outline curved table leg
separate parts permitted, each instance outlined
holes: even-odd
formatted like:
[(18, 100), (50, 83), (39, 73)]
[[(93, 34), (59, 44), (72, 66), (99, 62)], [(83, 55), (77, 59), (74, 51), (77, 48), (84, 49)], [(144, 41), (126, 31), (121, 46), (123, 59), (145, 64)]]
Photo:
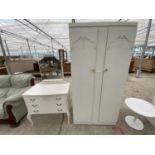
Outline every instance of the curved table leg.
[(126, 123), (132, 128), (138, 130), (143, 130), (144, 129), (144, 125), (142, 121), (134, 116), (126, 116), (125, 119)]
[(30, 113), (29, 115), (28, 113), (27, 118), (33, 127), (33, 123)]
[(70, 114), (71, 113), (67, 112), (68, 124), (70, 124)]

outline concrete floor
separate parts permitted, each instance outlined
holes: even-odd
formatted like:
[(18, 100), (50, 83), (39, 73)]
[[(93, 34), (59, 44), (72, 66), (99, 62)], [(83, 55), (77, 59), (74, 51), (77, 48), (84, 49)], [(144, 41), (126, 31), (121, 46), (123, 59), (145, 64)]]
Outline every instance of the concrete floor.
[[(83, 125), (74, 125), (73, 123), (69, 124), (67, 122), (66, 116), (58, 115), (42, 115), (32, 116), (32, 118), (34, 122), (34, 126), (32, 127), (30, 123), (28, 122), (26, 118), (22, 121), (20, 126), (17, 128), (10, 128), (9, 125), (0, 125), (0, 134), (3, 135), (60, 135), (112, 135), (120, 135), (125, 134), (136, 135), (140, 135), (155, 134), (155, 127), (154, 127), (148, 122), (146, 118), (139, 116), (138, 117), (143, 121), (145, 126), (144, 130), (140, 131), (137, 131), (127, 126), (124, 120), (125, 116), (129, 114), (133, 115), (134, 113), (126, 107), (124, 103), (122, 103), (122, 105), (117, 125), (115, 126), (105, 126)], [(146, 100), (151, 102), (153, 97), (153, 94), (155, 94), (155, 74), (145, 73), (143, 73), (139, 79), (135, 78), (135, 74), (130, 74), (127, 81), (125, 91), (124, 99), (127, 97), (138, 97)]]

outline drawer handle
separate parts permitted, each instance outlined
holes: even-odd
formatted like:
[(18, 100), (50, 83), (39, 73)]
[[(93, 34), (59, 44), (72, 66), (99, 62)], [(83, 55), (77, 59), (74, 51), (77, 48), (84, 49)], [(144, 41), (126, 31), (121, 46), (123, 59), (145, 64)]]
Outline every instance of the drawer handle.
[(60, 104), (55, 104), (58, 106), (62, 106), (61, 102)]
[(37, 105), (32, 105), (32, 107), (37, 107)]
[(62, 109), (57, 109), (58, 112), (62, 112)]
[(33, 102), (37, 99), (30, 99), (30, 101), (34, 101)]
[(39, 110), (33, 110), (33, 112), (39, 112)]
[(57, 97), (59, 98), (56, 98), (56, 100), (61, 100), (61, 97)]
[(104, 72), (107, 72), (108, 71), (107, 67), (105, 70), (104, 68)]

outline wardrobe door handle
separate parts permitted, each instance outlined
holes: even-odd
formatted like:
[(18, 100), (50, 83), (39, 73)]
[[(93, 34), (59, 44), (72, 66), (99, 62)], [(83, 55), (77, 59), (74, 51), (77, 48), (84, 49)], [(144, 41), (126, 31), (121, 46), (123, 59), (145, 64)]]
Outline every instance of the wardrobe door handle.
[(95, 73), (95, 69), (90, 70), (94, 73)]
[(104, 72), (107, 72), (108, 71), (107, 67), (105, 70), (104, 68)]

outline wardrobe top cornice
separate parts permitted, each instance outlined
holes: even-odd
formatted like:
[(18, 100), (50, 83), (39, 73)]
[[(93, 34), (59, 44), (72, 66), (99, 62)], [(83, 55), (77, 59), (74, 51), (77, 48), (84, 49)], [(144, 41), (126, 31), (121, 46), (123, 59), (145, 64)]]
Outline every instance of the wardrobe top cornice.
[(83, 27), (102, 27), (107, 26), (105, 27), (110, 26), (137, 26), (137, 22), (99, 22), (101, 23), (97, 22), (91, 22), (87, 23), (70, 23), (69, 26), (70, 28)]

